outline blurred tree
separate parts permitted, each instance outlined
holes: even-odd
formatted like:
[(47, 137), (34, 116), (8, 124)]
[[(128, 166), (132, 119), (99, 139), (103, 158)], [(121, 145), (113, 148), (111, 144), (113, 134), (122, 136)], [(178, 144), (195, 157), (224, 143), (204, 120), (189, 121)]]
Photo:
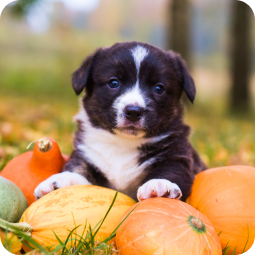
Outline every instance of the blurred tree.
[(10, 7), (10, 11), (13, 16), (18, 17), (23, 17), (35, 3), (39, 2), (41, 0), (18, 0), (11, 6)]
[[(169, 18), (168, 24), (169, 28), (168, 31), (167, 48), (172, 50), (180, 54), (187, 64), (190, 69), (191, 64), (190, 41), (190, 4), (189, 0), (170, 0), (169, 4), (168, 13), (168, 20)], [(183, 101), (186, 105), (190, 103), (185, 94), (183, 94)]]
[(189, 68), (191, 65), (190, 42), (190, 4), (189, 0), (171, 0), (169, 5), (168, 12), (169, 10), (168, 18), (169, 30), (167, 42), (167, 48), (177, 52), (181, 55), (186, 62)]
[(232, 82), (230, 98), (230, 110), (233, 112), (242, 112), (250, 110), (251, 102), (251, 96), (249, 90), (249, 85), (251, 70), (251, 57), (252, 53), (251, 46), (251, 32), (253, 13), (249, 6), (243, 2), (239, 1), (233, 0), (232, 18), (231, 23), (231, 37), (230, 39), (232, 44), (231, 55), (231, 74)]

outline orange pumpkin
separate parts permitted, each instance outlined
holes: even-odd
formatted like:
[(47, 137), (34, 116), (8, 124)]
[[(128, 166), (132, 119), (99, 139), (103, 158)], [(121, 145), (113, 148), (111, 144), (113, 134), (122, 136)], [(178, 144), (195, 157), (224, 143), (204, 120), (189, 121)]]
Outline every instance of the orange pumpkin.
[(232, 254), (236, 246), (236, 254), (242, 253), (248, 238), (248, 227), (249, 229), (249, 239), (245, 251), (246, 251), (252, 246), (255, 236), (255, 168), (247, 166), (226, 166), (207, 170), (198, 174), (193, 185), (192, 192), (187, 202), (208, 217), (213, 224), (217, 232), (222, 234), (219, 235), (223, 249), (226, 245), (231, 246), (229, 254)]
[(186, 203), (180, 201), (167, 198), (152, 198), (143, 201), (131, 207), (125, 214), (126, 215), (134, 209), (134, 211), (127, 217), (116, 236), (116, 243), (121, 255), (132, 255), (136, 254), (151, 255), (175, 254), (182, 255), (191, 255), (195, 254), (212, 255), (221, 255), (222, 253), (220, 242), (211, 222), (201, 213)]
[(9, 162), (2, 171), (0, 175), (16, 184), (20, 188), (24, 194), (26, 198), (29, 205), (35, 201), (34, 193), (34, 189), (38, 186), (38, 184), (45, 180), (52, 175), (60, 172), (65, 162), (67, 161), (68, 157), (60, 152), (59, 148), (56, 142), (51, 138), (46, 138), (46, 137), (38, 140), (35, 145), (33, 150), (22, 154), (16, 157)]

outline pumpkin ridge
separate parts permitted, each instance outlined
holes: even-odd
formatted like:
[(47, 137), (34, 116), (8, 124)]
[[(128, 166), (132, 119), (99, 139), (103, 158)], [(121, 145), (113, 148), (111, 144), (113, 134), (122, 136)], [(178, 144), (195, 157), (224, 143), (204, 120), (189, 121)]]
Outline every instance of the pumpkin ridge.
[(201, 254), (205, 254), (205, 253), (208, 248), (210, 249), (211, 247), (210, 243), (207, 238), (205, 234), (199, 236), (205, 240), (205, 246), (203, 250), (203, 253)]
[[(179, 205), (188, 212), (188, 215), (185, 216), (188, 216), (192, 214), (183, 204), (182, 204)], [(184, 213), (184, 212), (183, 211), (183, 213)]]
[(166, 244), (165, 243), (165, 247), (161, 247), (161, 248), (157, 250), (158, 251), (153, 254), (155, 255), (163, 254), (162, 253), (162, 252), (165, 248), (166, 250), (168, 246), (169, 248), (170, 243), (171, 243), (178, 240), (190, 231), (192, 230), (190, 229), (188, 229), (186, 230), (178, 236), (176, 238), (172, 239)]

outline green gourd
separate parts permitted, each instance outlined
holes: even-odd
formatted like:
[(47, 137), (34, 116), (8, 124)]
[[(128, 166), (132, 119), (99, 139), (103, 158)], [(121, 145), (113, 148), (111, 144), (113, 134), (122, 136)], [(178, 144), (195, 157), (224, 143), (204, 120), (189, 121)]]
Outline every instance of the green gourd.
[(23, 213), (26, 209), (28, 207), (26, 199), (24, 195), (18, 186), (12, 182), (0, 176), (0, 218), (9, 222), (18, 222), (20, 219)]

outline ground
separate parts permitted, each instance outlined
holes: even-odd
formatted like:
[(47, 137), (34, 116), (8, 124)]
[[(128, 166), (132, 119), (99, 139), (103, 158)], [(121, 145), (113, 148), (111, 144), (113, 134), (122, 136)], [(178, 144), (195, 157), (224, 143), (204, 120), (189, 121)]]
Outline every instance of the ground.
[[(63, 97), (29, 96), (6, 95), (0, 97), (0, 170), (12, 158), (26, 151), (27, 146), (33, 141), (45, 136), (50, 136), (58, 142), (62, 152), (68, 155), (72, 152), (72, 146), (73, 134), (75, 130), (75, 125), (72, 121), (72, 118), (78, 110), (78, 101), (74, 94), (62, 101)], [(219, 166), (238, 164), (255, 166), (255, 147), (254, 116), (250, 115), (237, 116), (228, 114), (223, 102), (211, 101), (206, 103), (199, 102), (195, 105), (187, 104), (184, 119), (192, 128), (190, 140), (193, 145), (197, 150), (209, 168)], [(32, 144), (29, 149), (33, 148)]]

